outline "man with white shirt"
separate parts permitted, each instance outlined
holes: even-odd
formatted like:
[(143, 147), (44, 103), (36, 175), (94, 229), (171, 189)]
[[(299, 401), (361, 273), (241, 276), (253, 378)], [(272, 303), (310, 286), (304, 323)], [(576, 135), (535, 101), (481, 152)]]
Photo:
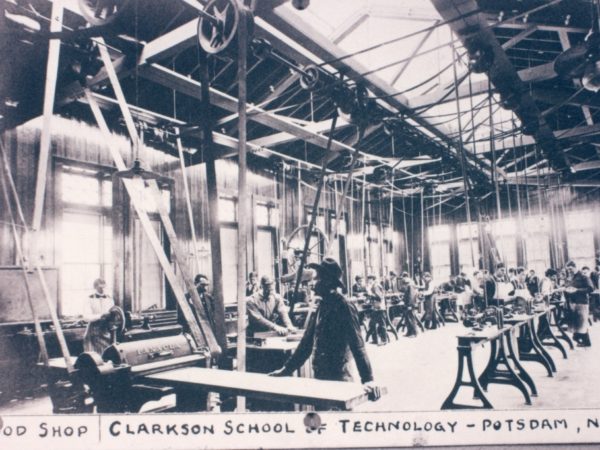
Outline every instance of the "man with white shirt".
[(88, 298), (87, 310), (84, 317), (90, 321), (99, 319), (103, 315), (109, 312), (109, 310), (115, 305), (111, 296), (105, 292), (106, 288), (106, 282), (101, 278), (95, 279), (93, 286), (95, 291)]
[(94, 280), (94, 293), (88, 296), (86, 312), (83, 316), (88, 322), (83, 341), (84, 351), (93, 351), (100, 354), (111, 344), (111, 334), (108, 328), (106, 319), (111, 308), (115, 306), (114, 302), (111, 296), (105, 292), (106, 286), (106, 282), (101, 278)]

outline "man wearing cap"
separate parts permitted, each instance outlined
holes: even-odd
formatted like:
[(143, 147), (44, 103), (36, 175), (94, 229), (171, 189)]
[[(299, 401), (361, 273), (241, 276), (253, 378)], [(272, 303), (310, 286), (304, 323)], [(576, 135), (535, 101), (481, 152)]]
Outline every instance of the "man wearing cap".
[[(292, 325), (284, 302), (281, 296), (275, 292), (273, 280), (268, 276), (262, 276), (260, 282), (260, 290), (253, 295), (247, 298), (247, 312), (249, 321), (248, 332), (250, 334), (263, 331), (274, 331), (278, 334), (283, 336), (291, 332), (295, 332), (296, 328)], [(283, 324), (283, 326), (276, 324), (278, 318)]]
[(373, 381), (373, 375), (371, 366), (361, 334), (357, 309), (337, 289), (345, 287), (341, 281), (342, 270), (337, 261), (331, 258), (324, 258), (321, 264), (312, 264), (308, 266), (317, 271), (317, 281), (314, 288), (316, 292), (322, 299), (315, 313), (311, 316), (302, 339), (293, 354), (281, 369), (271, 373), (272, 376), (288, 376), (293, 374), (312, 354), (314, 375), (316, 379), (342, 381), (353, 381), (350, 369), (351, 358), (354, 358), (361, 380), (372, 400), (377, 400), (380, 396), (380, 389)]

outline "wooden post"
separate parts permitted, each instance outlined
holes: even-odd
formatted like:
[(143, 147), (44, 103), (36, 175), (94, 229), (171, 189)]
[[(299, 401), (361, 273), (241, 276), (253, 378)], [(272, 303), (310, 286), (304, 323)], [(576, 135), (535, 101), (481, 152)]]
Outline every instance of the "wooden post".
[[(219, 215), (219, 201), (217, 180), (215, 162), (213, 158), (209, 158), (206, 163), (206, 171), (207, 193), (210, 213), (208, 218), (209, 222), (211, 255), (211, 263), (213, 279), (214, 317), (216, 339), (223, 350), (227, 349), (227, 340), (225, 322), (225, 312), (223, 291), (221, 236), (221, 229)], [(199, 56), (201, 89), (202, 107), (204, 118), (202, 127), (203, 133), (202, 145), (204, 155), (212, 155), (212, 136), (213, 124), (210, 97), (210, 79), (206, 53), (200, 51)]]
[[(38, 160), (32, 228), (35, 232), (40, 230), (44, 203), (45, 191), (49, 157), (51, 148), (51, 124), (54, 104), (60, 52), (60, 39), (50, 39), (49, 43), (43, 109), (43, 119), (40, 146), (40, 150)], [(62, 30), (63, 12), (63, 0), (53, 0), (52, 4), (50, 26), (50, 32), (58, 32)]]
[[(247, 85), (246, 85), (248, 34), (246, 21), (242, 18), (239, 22), (238, 33), (238, 69), (237, 73), (238, 83), (238, 163), (239, 167), (238, 178), (238, 237), (237, 258), (238, 262), (237, 287), (238, 320), (237, 329), (237, 370), (243, 373), (246, 369), (246, 343), (245, 339), (246, 329), (245, 277), (247, 266), (247, 245), (248, 223), (247, 219), (248, 209), (247, 205), (248, 200), (246, 180), (247, 170), (247, 154), (246, 145), (247, 131), (246, 127), (247, 123), (246, 105), (247, 97)], [(245, 412), (245, 397), (237, 396), (237, 412)], [(238, 0), (239, 9), (244, 9), (243, 1)]]

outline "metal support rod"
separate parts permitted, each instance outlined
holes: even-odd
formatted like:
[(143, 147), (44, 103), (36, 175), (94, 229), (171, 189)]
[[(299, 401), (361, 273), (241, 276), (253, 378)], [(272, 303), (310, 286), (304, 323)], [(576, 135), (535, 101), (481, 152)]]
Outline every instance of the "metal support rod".
[[(306, 231), (304, 246), (300, 261), (300, 264), (297, 271), (293, 294), (293, 299), (297, 299), (298, 292), (302, 277), (302, 275), (306, 262), (310, 239), (316, 220), (318, 213), (318, 207), (322, 190), (324, 186), (325, 182), (327, 163), (324, 157), (321, 169), (318, 187), (314, 198), (310, 221)], [(327, 153), (329, 153), (338, 117), (335, 111), (332, 119), (327, 148)]]
[[(408, 235), (407, 226), (406, 213), (405, 198), (406, 197), (402, 196), (402, 202), (403, 224), (403, 237), (405, 249), (406, 257), (406, 261), (407, 267), (409, 264), (410, 258), (409, 254), (408, 241)], [(407, 271), (410, 273), (410, 268), (408, 266)]]
[(358, 149), (361, 141), (364, 135), (365, 128), (360, 126), (358, 140), (355, 146), (356, 149), (354, 153), (350, 169), (347, 176), (342, 190), (336, 202), (336, 208), (333, 231), (333, 238), (329, 242), (329, 247), (325, 253), (329, 255), (329, 251), (332, 247), (333, 240), (338, 238), (339, 230), (339, 223), (343, 214), (343, 206), (348, 193), (349, 188), (353, 178), (353, 174), (357, 164), (360, 153)]
[(490, 85), (488, 88), (488, 100), (489, 122), (489, 135), (490, 147), (492, 158), (492, 174), (494, 186), (496, 204), (497, 214), (497, 219), (500, 221), (502, 217), (500, 193), (498, 179), (498, 174), (496, 170), (497, 163), (494, 134), (494, 124), (492, 108), (492, 90)]
[(202, 4), (194, 0), (179, 0), (182, 2), (191, 7), (203, 18), (209, 21), (216, 27), (224, 25), (220, 21), (214, 16), (208, 13), (203, 9), (204, 7)]
[[(8, 188), (6, 180), (10, 175), (3, 174), (0, 178), (0, 182), (2, 189), (4, 199), (10, 220), (11, 230), (14, 238), (16, 251), (20, 264), (19, 264), (22, 271), (26, 292), (27, 301), (31, 311), (34, 323), (34, 327), (42, 360), (45, 366), (48, 367), (49, 363), (48, 353), (39, 318), (31, 294), (31, 290), (28, 277), (27, 268), (28, 263), (27, 258), (23, 251), (16, 225), (16, 221), (8, 192)], [(3, 169), (8, 173), (9, 166), (2, 141), (0, 139), (0, 151), (2, 154)], [(21, 217), (22, 224), (25, 224), (24, 217)]]
[[(472, 233), (471, 229), (472, 225), (471, 217), (470, 204), (469, 186), (466, 162), (466, 158), (462, 134), (462, 125), (460, 111), (460, 102), (458, 92), (457, 70), (456, 68), (457, 62), (455, 49), (453, 44), (452, 48), (453, 60), (453, 72), (455, 84), (456, 103), (459, 138), (460, 161), (465, 195), (465, 200), (467, 220), (469, 229), (469, 233)], [(473, 241), (471, 238), (470, 241), (471, 266), (475, 268), (475, 262), (473, 245)]]
[[(247, 114), (246, 110), (247, 96), (247, 81), (246, 76), (247, 66), (248, 33), (246, 20), (240, 20), (238, 31), (238, 69), (237, 73), (238, 89), (238, 175), (238, 235), (237, 258), (238, 263), (237, 280), (237, 303), (238, 309), (237, 338), (237, 370), (243, 373), (246, 369), (246, 343), (245, 339), (246, 329), (246, 319), (245, 276), (247, 271), (248, 197), (246, 180), (247, 176), (247, 150), (246, 146), (247, 134)], [(237, 412), (244, 412), (246, 407), (245, 397), (237, 396)], [(238, 0), (238, 5), (243, 8), (243, 2)]]
[[(521, 201), (520, 188), (519, 186), (520, 182), (520, 178), (518, 173), (516, 151), (516, 138), (514, 133), (512, 137), (513, 145), (513, 159), (515, 162), (515, 172), (517, 203), (517, 231), (518, 253), (517, 258), (521, 260), (516, 262), (520, 265), (526, 266), (526, 258), (525, 247), (523, 237), (523, 223)], [(514, 122), (512, 127), (515, 128)]]
[(195, 263), (196, 265), (196, 271), (199, 273), (200, 269), (199, 252), (192, 207), (191, 198), (187, 177), (187, 172), (184, 159), (183, 148), (178, 127), (175, 131), (177, 135), (176, 141), (182, 174), (184, 192), (185, 196), (191, 235), (192, 239), (192, 245)]
[(271, 58), (284, 65), (296, 72), (304, 76), (305, 77), (309, 78), (312, 76), (307, 72), (301, 67), (284, 58), (278, 54), (276, 53), (272, 53), (271, 51), (270, 56)]
[(361, 209), (360, 228), (362, 244), (363, 268), (363, 275), (366, 277), (368, 269), (367, 264), (367, 246), (365, 234), (366, 233), (365, 226), (366, 221), (365, 216), (366, 194), (366, 184), (364, 183), (366, 180), (366, 174), (367, 173), (363, 172), (363, 182), (361, 194)]
[(377, 213), (378, 220), (379, 226), (379, 242), (380, 264), (380, 276), (382, 281), (386, 273), (384, 266), (384, 247), (383, 243), (384, 239), (383, 216), (382, 214), (383, 202), (381, 196), (380, 192)]
[[(49, 157), (51, 149), (51, 125), (55, 98), (56, 84), (58, 76), (58, 69), (60, 53), (60, 39), (50, 39), (48, 46), (48, 54), (44, 95), (42, 128), (40, 142), (40, 149), (38, 160), (32, 228), (34, 232), (39, 230), (41, 226), (44, 202)], [(64, 8), (62, 0), (53, 0), (51, 12), (50, 32), (57, 32), (61, 30), (62, 26)]]

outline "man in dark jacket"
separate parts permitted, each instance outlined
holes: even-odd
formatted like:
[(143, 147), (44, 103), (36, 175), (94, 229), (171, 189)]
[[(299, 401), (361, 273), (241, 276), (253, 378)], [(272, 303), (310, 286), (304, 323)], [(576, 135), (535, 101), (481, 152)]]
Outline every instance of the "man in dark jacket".
[(565, 294), (571, 310), (573, 314), (573, 320), (572, 324), (573, 332), (573, 338), (577, 343), (578, 346), (587, 347), (591, 346), (588, 329), (589, 305), (589, 295), (594, 289), (592, 282), (582, 271), (577, 271), (575, 262), (569, 261), (566, 266), (567, 274), (567, 285), (565, 289)]
[(322, 298), (316, 311), (311, 317), (301, 341), (293, 354), (281, 369), (271, 373), (272, 376), (290, 376), (313, 354), (313, 368), (315, 378), (324, 380), (353, 381), (350, 371), (350, 364), (353, 356), (363, 384), (371, 399), (376, 401), (380, 396), (380, 389), (373, 381), (373, 373), (361, 334), (357, 310), (337, 288), (344, 288), (341, 279), (343, 272), (338, 263), (333, 258), (324, 258), (323, 263), (308, 265), (317, 271), (317, 280), (314, 292)]
[(416, 337), (418, 333), (416, 311), (418, 307), (418, 290), (413, 280), (407, 272), (403, 272), (401, 279), (401, 283), (400, 292), (402, 293), (405, 306), (404, 313), (405, 313), (404, 320), (406, 325), (407, 331), (405, 335), (407, 337)]

